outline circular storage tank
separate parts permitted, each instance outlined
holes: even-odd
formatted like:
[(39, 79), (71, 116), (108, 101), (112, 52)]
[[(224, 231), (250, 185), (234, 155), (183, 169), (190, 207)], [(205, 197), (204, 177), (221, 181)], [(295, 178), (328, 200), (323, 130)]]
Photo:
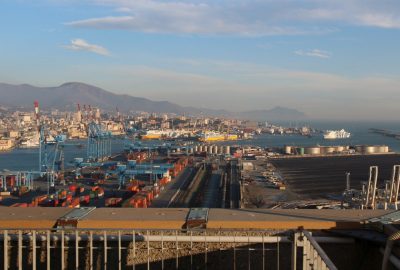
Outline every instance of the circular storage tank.
[(319, 147), (308, 147), (304, 149), (304, 154), (313, 155), (319, 155), (321, 152), (321, 148)]
[(198, 152), (199, 150), (197, 145), (195, 146), (194, 147), (194, 152)]
[(357, 146), (354, 146), (355, 151), (359, 153), (363, 153), (364, 149), (364, 146), (360, 145), (355, 145)]
[(230, 146), (225, 146), (224, 149), (224, 153), (228, 155), (230, 154)]
[(284, 151), (284, 153), (288, 155), (292, 153), (292, 147), (290, 146), (285, 146)]
[(220, 146), (218, 152), (220, 154), (224, 154), (224, 146)]
[(213, 152), (214, 154), (218, 154), (218, 150), (219, 148), (216, 144), (213, 148)]
[(364, 146), (363, 149), (363, 153), (366, 154), (370, 154), (377, 153), (378, 150), (379, 152), (379, 147), (373, 146)]
[(343, 152), (345, 150), (344, 146), (337, 146), (336, 149), (337, 152)]
[(208, 147), (209, 146), (205, 145), (203, 147), (203, 152), (208, 152)]
[(336, 150), (336, 148), (334, 147), (324, 147), (325, 149), (325, 153), (330, 154), (334, 153)]
[(211, 145), (209, 146), (208, 147), (208, 153), (211, 154), (213, 153), (213, 146)]
[(298, 148), (297, 147), (298, 154), (303, 155), (305, 154), (305, 149), (302, 147)]
[(389, 150), (388, 146), (382, 145), (378, 147), (376, 148), (378, 148), (378, 152), (381, 153), (388, 153), (389, 151)]

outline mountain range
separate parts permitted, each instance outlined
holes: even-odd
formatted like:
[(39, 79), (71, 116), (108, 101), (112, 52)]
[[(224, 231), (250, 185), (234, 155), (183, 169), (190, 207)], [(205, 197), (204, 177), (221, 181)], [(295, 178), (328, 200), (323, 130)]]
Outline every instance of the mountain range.
[(193, 115), (224, 116), (260, 121), (299, 120), (306, 119), (306, 115), (298, 110), (281, 107), (276, 107), (271, 109), (240, 112), (236, 112), (203, 108), (189, 107), (183, 106), (166, 101), (154, 101), (144, 98), (127, 95), (123, 94), (119, 95), (91, 85), (77, 82), (69, 82), (55, 87), (38, 87), (27, 84), (16, 85), (0, 83), (0, 106), (24, 108), (31, 108), (34, 100), (38, 100), (42, 108), (46, 109), (75, 110), (77, 104), (87, 104), (101, 109), (107, 111), (115, 111), (116, 107), (122, 112), (133, 111), (142, 111), (160, 113), (171, 113)]

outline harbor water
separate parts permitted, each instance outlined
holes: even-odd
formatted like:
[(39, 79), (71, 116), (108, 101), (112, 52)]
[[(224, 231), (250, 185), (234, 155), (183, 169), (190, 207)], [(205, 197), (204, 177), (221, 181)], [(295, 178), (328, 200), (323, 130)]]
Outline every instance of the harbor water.
[[(338, 140), (324, 140), (322, 134), (316, 134), (312, 137), (308, 137), (299, 135), (275, 135), (263, 134), (256, 136), (252, 139), (226, 142), (221, 142), (221, 144), (250, 145), (265, 147), (282, 147), (286, 145), (303, 146), (322, 145), (388, 145), (391, 151), (400, 152), (400, 140), (390, 137), (386, 137), (382, 135), (369, 132), (370, 128), (386, 129), (392, 131), (400, 131), (400, 123), (392, 123), (378, 122), (380, 123), (360, 122), (355, 123), (351, 122), (344, 123), (342, 122), (313, 122), (315, 123), (297, 124), (297, 126), (308, 125), (315, 129), (321, 130), (334, 129), (344, 129), (352, 134), (351, 138)], [(38, 170), (38, 148), (34, 149), (14, 149), (8, 152), (0, 152), (0, 170), (6, 169), (9, 170)], [(86, 140), (74, 141), (82, 146), (79, 147), (75, 145), (67, 146), (64, 149), (65, 163), (68, 165), (75, 157), (86, 157)], [(122, 140), (112, 140), (112, 153), (116, 154), (123, 151), (126, 141)], [(287, 127), (295, 124), (289, 123), (280, 123)]]

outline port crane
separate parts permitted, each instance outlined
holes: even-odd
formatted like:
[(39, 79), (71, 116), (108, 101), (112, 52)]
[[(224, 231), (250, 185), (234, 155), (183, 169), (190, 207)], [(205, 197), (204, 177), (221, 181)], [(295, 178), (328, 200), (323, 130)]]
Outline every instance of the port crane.
[(156, 181), (161, 178), (167, 175), (169, 169), (173, 168), (174, 164), (165, 163), (161, 164), (145, 163), (138, 164), (131, 161), (131, 163), (127, 165), (118, 165), (117, 171), (119, 182), (120, 187), (124, 186), (127, 178), (133, 178), (138, 175), (148, 174), (152, 177), (151, 181)]
[(50, 130), (47, 124), (41, 121), (41, 118), (39, 112), (39, 105), (38, 101), (34, 101), (36, 124), (38, 129), (39, 137), (39, 172), (41, 176), (46, 176), (48, 185), (48, 193), (50, 193), (50, 189), (55, 186), (55, 181), (58, 177), (58, 173), (63, 167), (63, 161), (64, 157), (63, 148), (66, 145), (62, 145), (64, 138), (61, 136), (56, 136), (54, 140), (50, 144), (48, 139), (51, 135)]
[(87, 160), (90, 162), (100, 162), (105, 160), (111, 156), (111, 140), (112, 136), (110, 132), (103, 129), (100, 124), (98, 124), (93, 121), (91, 121), (88, 125), (87, 156)]

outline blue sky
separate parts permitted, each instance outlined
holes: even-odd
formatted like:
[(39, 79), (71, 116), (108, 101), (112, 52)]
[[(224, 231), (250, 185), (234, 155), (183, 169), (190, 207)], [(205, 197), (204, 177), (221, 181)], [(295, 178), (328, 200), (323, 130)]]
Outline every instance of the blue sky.
[(168, 100), (179, 104), (241, 111), (252, 109), (266, 109), (280, 105), (298, 109), (313, 117), (336, 119), (376, 119), (395, 120), (400, 112), (397, 96), (400, 89), (400, 1), (344, 0), (291, 0), (219, 0), (210, 1), (188, 0), (184, 1), (146, 0), (2, 0), (0, 6), (0, 81), (14, 84), (27, 83), (40, 86), (54, 86), (70, 81), (79, 81), (99, 86), (116, 93), (125, 93), (157, 100)]

